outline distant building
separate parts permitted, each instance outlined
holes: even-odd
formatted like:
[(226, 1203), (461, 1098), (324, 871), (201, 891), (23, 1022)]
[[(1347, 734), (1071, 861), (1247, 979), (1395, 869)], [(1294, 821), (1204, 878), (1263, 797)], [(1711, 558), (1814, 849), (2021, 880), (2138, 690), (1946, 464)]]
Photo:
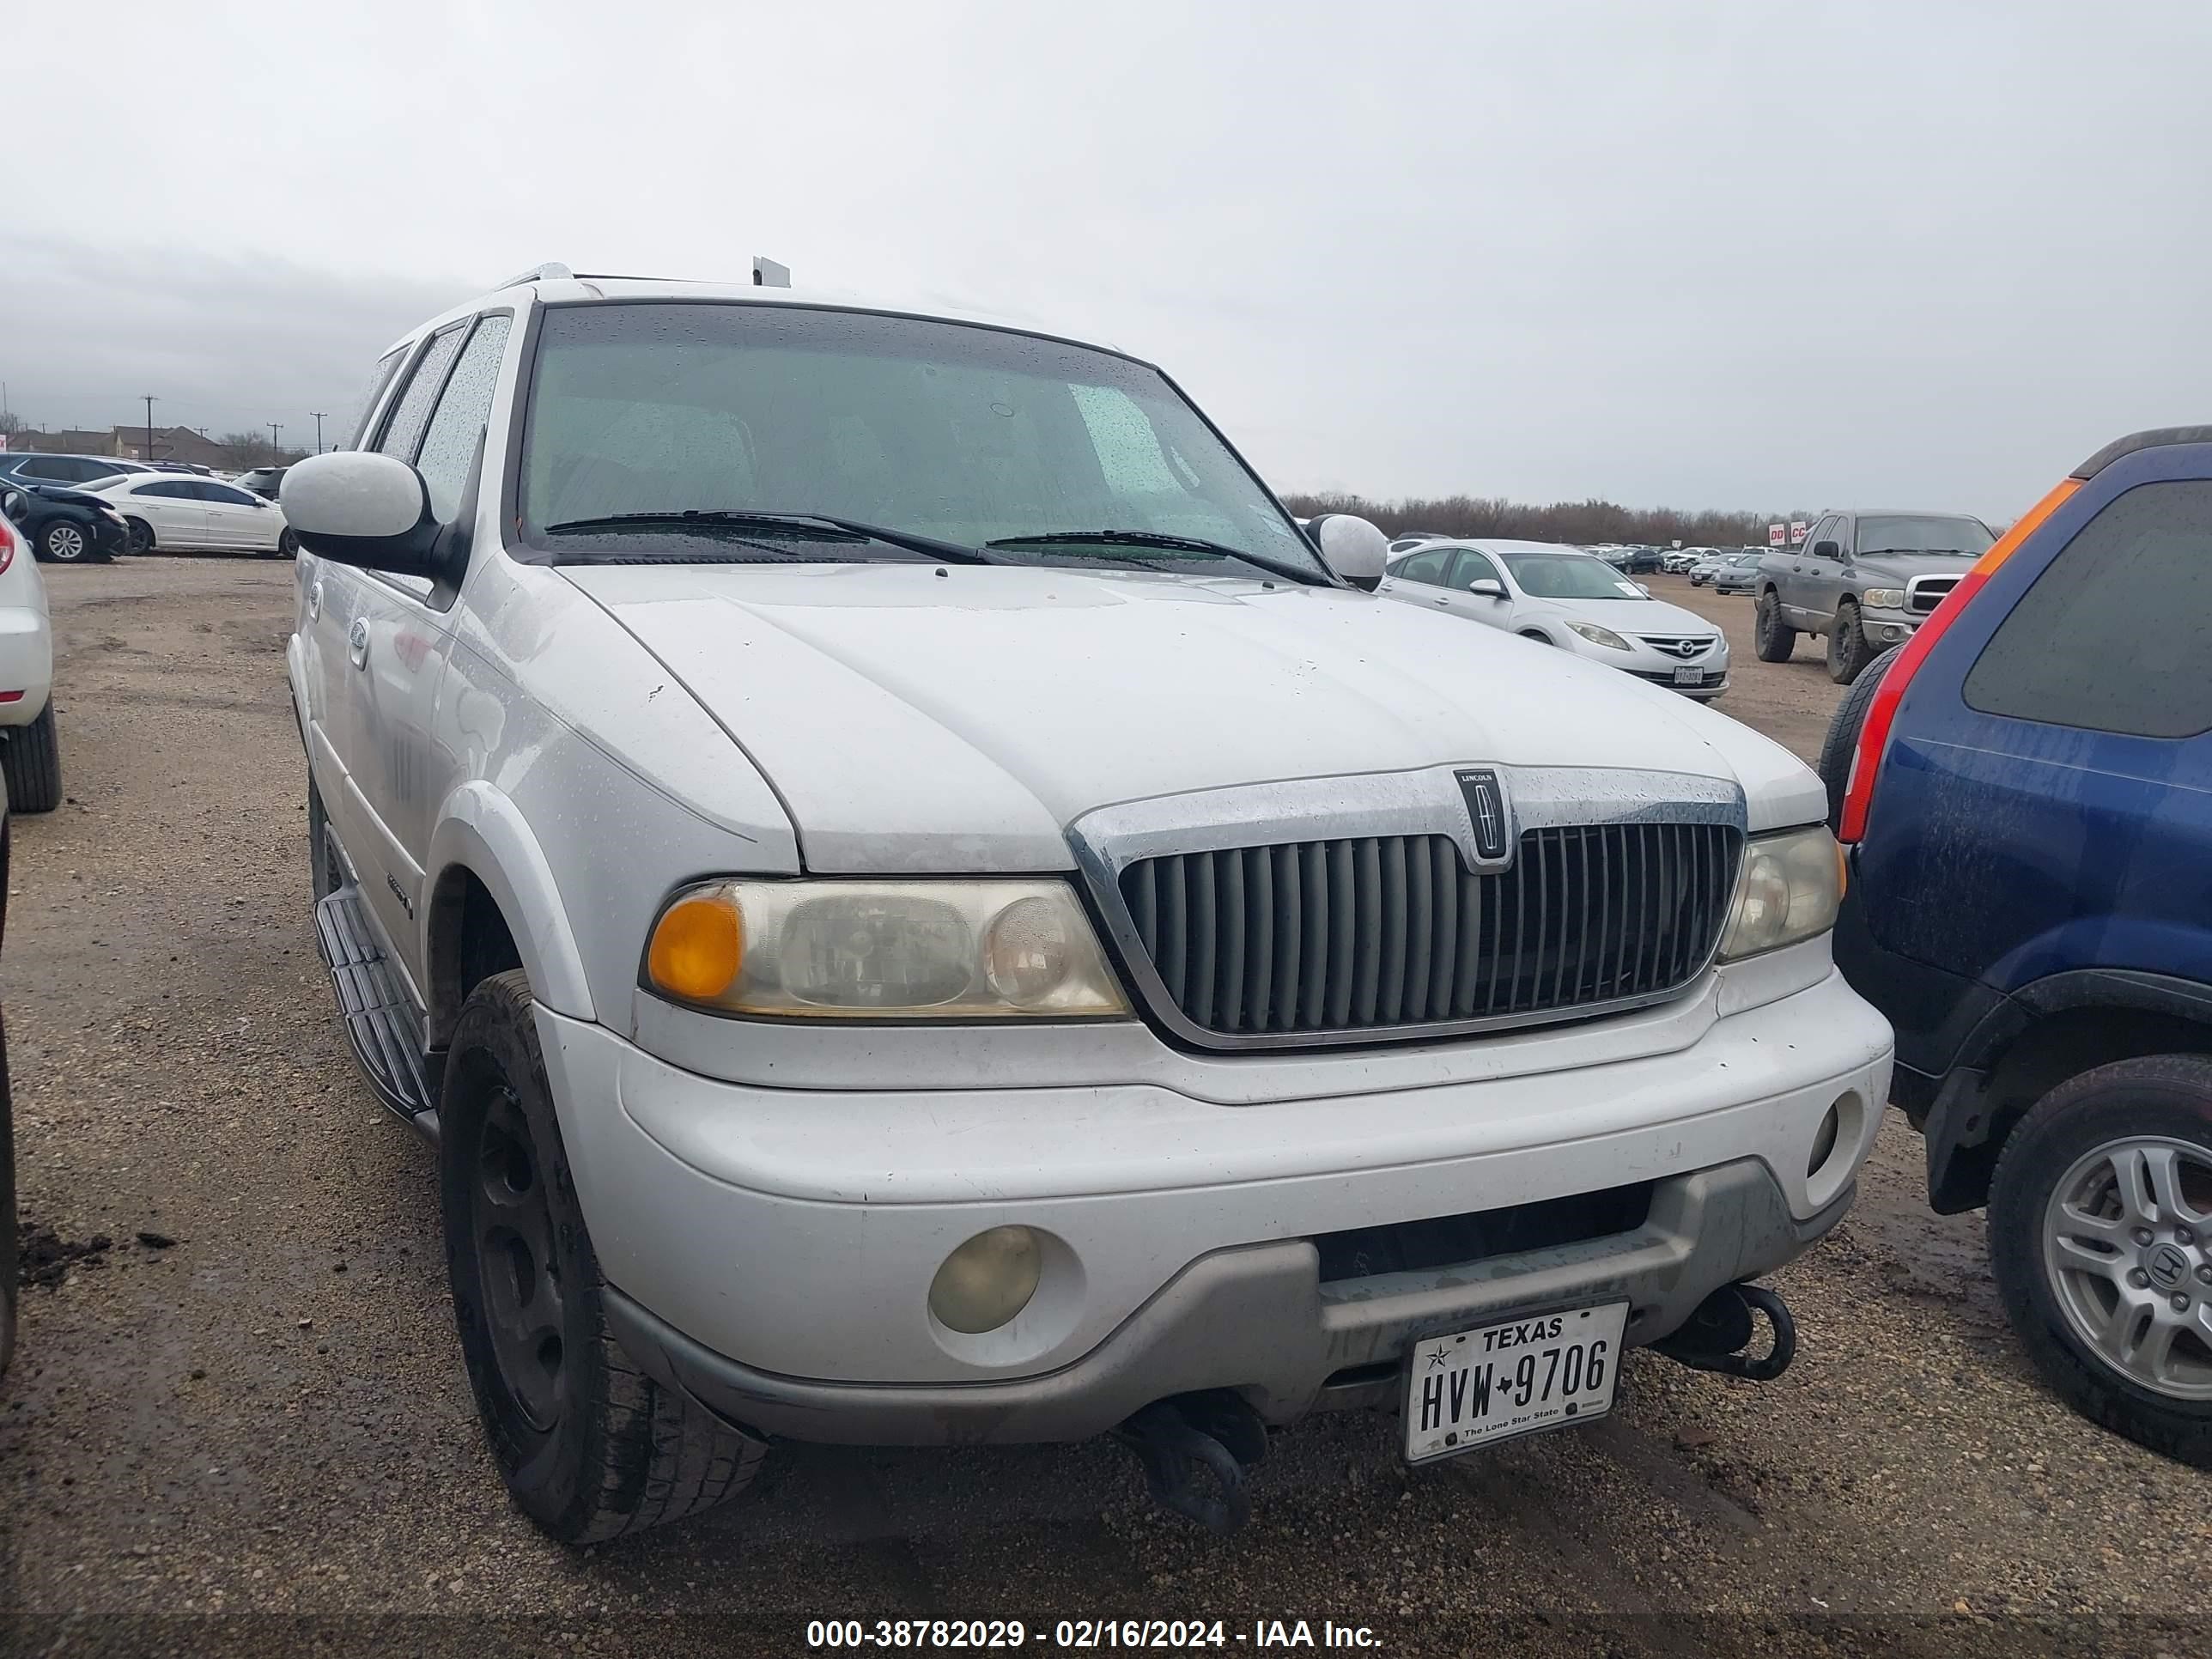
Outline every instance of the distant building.
[(215, 468), (247, 467), (264, 457), (238, 457), (232, 449), (187, 427), (155, 427), (151, 429), (151, 448), (149, 452), (149, 428), (143, 426), (118, 425), (110, 434), (102, 434), (102, 447), (94, 452), (130, 459), (173, 461)]
[(114, 455), (112, 434), (105, 431), (65, 430), (51, 432), (27, 429), (14, 434), (8, 441), (10, 450), (73, 454)]

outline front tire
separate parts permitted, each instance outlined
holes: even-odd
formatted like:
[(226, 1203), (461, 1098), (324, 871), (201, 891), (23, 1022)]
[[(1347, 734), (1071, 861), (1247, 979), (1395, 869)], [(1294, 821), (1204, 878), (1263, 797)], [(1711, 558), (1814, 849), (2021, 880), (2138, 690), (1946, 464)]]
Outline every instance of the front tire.
[(0, 778), (4, 778), (9, 808), (14, 811), (35, 814), (52, 811), (62, 800), (62, 778), (54, 709), (50, 692), (47, 703), (33, 722), (9, 731), (0, 750)]
[(2060, 1085), (2035, 1106), (2008, 1139), (1993, 1177), (1988, 1222), (1992, 1267), (2010, 1322), (2048, 1384), (2084, 1416), (2152, 1449), (2200, 1468), (2212, 1468), (2212, 1057), (2170, 1054), (2100, 1066)]
[(1764, 662), (1778, 663), (1789, 660), (1793, 654), (1798, 631), (1784, 621), (1777, 592), (1770, 587), (1759, 595), (1755, 618), (1755, 654)]
[(56, 520), (40, 534), (39, 547), (40, 556), (49, 562), (68, 564), (92, 562), (98, 556), (92, 533), (85, 526), (66, 520)]
[(1842, 805), (1858, 739), (1872, 702), (1893, 662), (1904, 647), (1890, 647), (1870, 662), (1838, 704), (1832, 716), (1814, 768), (1826, 789), (1828, 804), (1828, 823), (1832, 829), (1839, 828)]
[(288, 527), (280, 533), (279, 539), (270, 556), (288, 559), (297, 559), (298, 545), (295, 533)]
[(1854, 683), (1863, 672), (1875, 653), (1872, 645), (1864, 635), (1857, 605), (1847, 599), (1839, 603), (1827, 639), (1826, 670), (1832, 683), (1846, 686)]
[(514, 969), (481, 981), (463, 1004), (447, 1061), (440, 1110), (442, 1209), (449, 1275), (460, 1340), (479, 1414), (494, 1457), (514, 1503), (545, 1532), (564, 1544), (591, 1544), (699, 1511), (741, 1492), (756, 1474), (767, 1447), (639, 1371), (610, 1332), (602, 1307), (604, 1285), (568, 1166), (539, 1047), (527, 977)]

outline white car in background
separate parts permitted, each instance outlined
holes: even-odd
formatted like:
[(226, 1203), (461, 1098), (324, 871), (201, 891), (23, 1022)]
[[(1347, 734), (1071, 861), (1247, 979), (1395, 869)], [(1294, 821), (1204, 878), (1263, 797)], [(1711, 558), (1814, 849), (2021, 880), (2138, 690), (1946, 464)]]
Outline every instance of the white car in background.
[(1729, 688), (1729, 647), (1717, 627), (1691, 611), (1651, 599), (1644, 588), (1597, 556), (1553, 544), (1502, 540), (1430, 544), (1392, 562), (1376, 591), (1388, 598), (1449, 612), (1560, 648), (1708, 702)]
[(52, 648), (47, 597), (28, 541), (5, 514), (0, 514), (0, 780), (4, 780), (8, 808), (17, 813), (50, 812), (61, 801), (61, 772), (52, 699)]
[(131, 552), (209, 550), (254, 552), (268, 556), (293, 556), (297, 548), (281, 507), (236, 485), (215, 479), (167, 473), (134, 473), (84, 486), (107, 499), (124, 517), (131, 534)]

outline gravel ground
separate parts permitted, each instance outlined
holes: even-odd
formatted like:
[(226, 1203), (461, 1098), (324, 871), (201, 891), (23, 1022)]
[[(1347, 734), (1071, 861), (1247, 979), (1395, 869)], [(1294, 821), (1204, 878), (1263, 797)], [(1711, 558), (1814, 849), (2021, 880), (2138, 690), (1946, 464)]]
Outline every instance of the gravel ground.
[[(1127, 1455), (1106, 1444), (1000, 1452), (792, 1451), (746, 1501), (689, 1524), (580, 1555), (546, 1543), (508, 1507), (480, 1444), (451, 1326), (428, 1150), (374, 1103), (345, 1054), (307, 922), (303, 765), (283, 684), (289, 567), (147, 557), (107, 568), (51, 570), (68, 803), (49, 817), (19, 819), (4, 981), (26, 1220), (63, 1247), (111, 1240), (25, 1290), (19, 1357), (0, 1402), (0, 1651), (804, 1651), (808, 1619), (1019, 1619), (1048, 1647), (1057, 1620), (1138, 1616), (1222, 1620), (1224, 1649), (1267, 1649), (1265, 1620), (1367, 1626), (1388, 1652), (1528, 1650), (1565, 1654), (2206, 1652), (2212, 1481), (2076, 1421), (2036, 1385), (2007, 1334), (1981, 1258), (1979, 1220), (1926, 1212), (1913, 1138), (1893, 1122), (1843, 1227), (1778, 1280), (1802, 1321), (1800, 1362), (1764, 1389), (1631, 1355), (1613, 1418), (1407, 1475), (1393, 1461), (1394, 1424), (1376, 1417), (1316, 1419), (1279, 1438), (1244, 1534), (1217, 1541), (1152, 1510)], [(1836, 696), (1814, 658), (1766, 666), (1749, 649), (1750, 602), (1652, 583), (1729, 626), (1737, 687), (1720, 706), (1809, 754)]]

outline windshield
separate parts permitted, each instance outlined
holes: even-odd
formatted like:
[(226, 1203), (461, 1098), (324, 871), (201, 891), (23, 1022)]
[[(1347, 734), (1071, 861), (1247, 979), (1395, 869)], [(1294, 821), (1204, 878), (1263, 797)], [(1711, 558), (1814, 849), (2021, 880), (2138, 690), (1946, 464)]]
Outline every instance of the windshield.
[(1531, 597), (1559, 599), (1644, 599), (1649, 596), (1606, 562), (1586, 555), (1526, 553), (1501, 555), (1521, 589)]
[[(541, 326), (519, 477), (526, 538), (559, 557), (909, 558), (929, 556), (889, 544), (716, 524), (654, 521), (653, 515), (737, 514), (829, 517), (971, 547), (1037, 536), (1063, 539), (994, 552), (993, 562), (1126, 566), (1247, 574), (1287, 568), (1316, 582), (1329, 579), (1316, 555), (1253, 477), (1157, 371), (1104, 352), (988, 328), (883, 315), (744, 303), (613, 303), (548, 308)], [(1085, 531), (1175, 538), (1194, 547), (1066, 539)]]
[(1860, 519), (1857, 534), (1857, 550), (1860, 555), (1894, 552), (1953, 553), (1977, 557), (1994, 543), (1994, 534), (1978, 520), (1962, 516), (1881, 516)]

